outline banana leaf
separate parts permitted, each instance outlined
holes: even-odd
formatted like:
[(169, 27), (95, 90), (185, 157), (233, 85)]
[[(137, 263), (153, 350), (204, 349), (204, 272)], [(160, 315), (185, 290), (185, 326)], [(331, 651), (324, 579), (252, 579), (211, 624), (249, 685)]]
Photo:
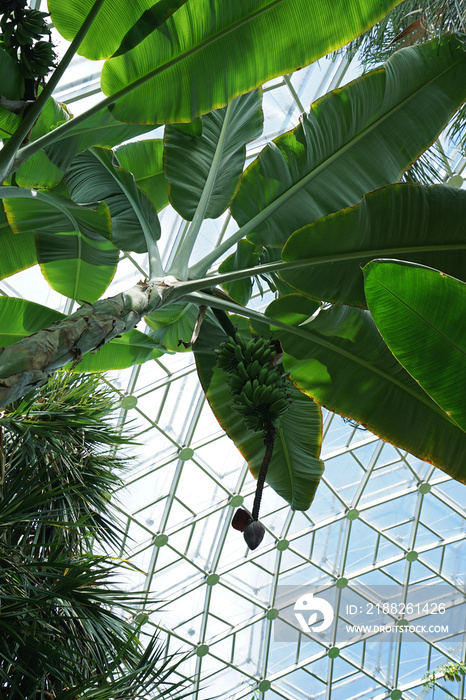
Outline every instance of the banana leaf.
[(0, 187), (0, 192), (11, 229), (17, 234), (34, 234), (38, 262), (45, 278), (52, 288), (70, 298), (91, 302), (97, 300), (105, 291), (114, 276), (118, 260), (118, 251), (111, 242), (111, 226), (110, 213), (106, 204), (102, 203), (96, 209), (81, 207), (62, 196), (48, 192), (16, 187)]
[(246, 170), (231, 209), (234, 217), (250, 241), (256, 244), (281, 247), (293, 232), (322, 217), (357, 203), (368, 192), (399, 180), (403, 172), (434, 140), (466, 98), (466, 54), (462, 42), (454, 36), (446, 35), (442, 39), (396, 52), (383, 68), (371, 72), (317, 100), (302, 117), (299, 126), (275, 139)]
[(464, 322), (466, 314), (466, 284), (437, 270), (404, 262), (376, 261), (367, 264), (364, 269), (365, 287), (369, 308), (379, 331), (390, 349), (400, 363), (419, 384), (458, 426), (466, 432), (466, 328)]
[[(315, 60), (346, 43), (372, 25), (398, 2), (394, 0), (354, 0), (350, 4), (344, 0), (335, 0), (331, 3), (312, 0), (190, 0), (182, 6), (157, 30), (126, 54), (107, 60), (102, 71), (101, 87), (106, 96), (120, 96), (114, 107), (114, 114), (119, 120), (140, 123), (156, 121), (160, 123), (189, 122), (198, 116), (224, 106), (238, 95), (249, 92), (275, 76), (290, 72)], [(74, 13), (82, 0), (53, 0), (52, 18), (59, 24), (57, 14), (58, 7), (65, 18)], [(116, 3), (112, 19), (118, 25), (128, 22), (126, 12), (118, 13)]]
[(234, 99), (227, 107), (212, 112), (201, 117), (201, 134), (197, 137), (193, 136), (182, 127), (175, 124), (167, 125), (164, 134), (164, 173), (170, 185), (169, 193), (171, 205), (187, 220), (191, 221), (199, 207), (201, 218), (217, 218), (226, 210), (237, 188), (243, 170), (246, 153), (246, 143), (260, 136), (263, 127), (262, 92), (257, 90)]
[(74, 201), (83, 204), (99, 201), (105, 201), (110, 211), (112, 222), (112, 241), (119, 248), (141, 253), (147, 251), (146, 234), (157, 240), (160, 236), (160, 226), (156, 210), (153, 204), (141, 189), (139, 189), (132, 174), (114, 164), (112, 152), (107, 149), (94, 148), (77, 156), (66, 173), (65, 182)]
[[(466, 447), (466, 434), (430, 397), (397, 361), (383, 340), (369, 312), (349, 306), (335, 306), (320, 311), (317, 317), (312, 320), (300, 321), (299, 315), (306, 315), (309, 301), (301, 295), (293, 295), (296, 320), (295, 333), (275, 328), (269, 319), (270, 328), (282, 344), (285, 351), (283, 364), (296, 386), (310, 395), (315, 401), (329, 409), (358, 422), (385, 440), (442, 469), (452, 477), (466, 483), (466, 464), (464, 458)], [(283, 318), (290, 321), (290, 304), (284, 296), (267, 306), (266, 315), (279, 321)], [(254, 327), (261, 332), (268, 332), (268, 326), (254, 322)]]
[(466, 191), (443, 185), (424, 186), (415, 184), (395, 184), (365, 195), (359, 204), (318, 220), (294, 233), (283, 247), (282, 259), (287, 262), (309, 260), (309, 265), (282, 271), (279, 275), (290, 285), (312, 298), (367, 308), (364, 290), (364, 279), (360, 268), (374, 258), (394, 258), (437, 268), (459, 279), (466, 280), (466, 242), (464, 232), (464, 223), (466, 219)]

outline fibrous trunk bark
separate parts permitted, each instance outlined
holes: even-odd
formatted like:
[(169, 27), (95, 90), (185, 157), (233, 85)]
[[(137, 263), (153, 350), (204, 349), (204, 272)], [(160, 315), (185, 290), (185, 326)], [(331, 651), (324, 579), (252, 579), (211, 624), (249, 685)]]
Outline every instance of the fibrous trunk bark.
[(0, 409), (25, 395), (29, 391), (46, 383), (51, 373), (71, 362), (78, 363), (82, 355), (88, 352), (95, 352), (108, 341), (133, 329), (142, 317), (162, 305), (174, 287), (162, 280), (151, 283), (139, 283), (128, 290), (113, 297), (97, 301), (93, 304), (85, 303), (73, 314), (32, 335), (25, 338), (6, 348), (0, 349)]

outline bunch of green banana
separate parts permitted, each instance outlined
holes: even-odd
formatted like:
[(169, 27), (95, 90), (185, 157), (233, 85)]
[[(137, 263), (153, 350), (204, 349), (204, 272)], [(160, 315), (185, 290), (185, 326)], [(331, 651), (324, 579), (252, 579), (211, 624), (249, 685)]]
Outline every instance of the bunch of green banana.
[(48, 41), (38, 41), (32, 46), (28, 46), (22, 47), (20, 60), (28, 77), (38, 78), (39, 77), (45, 77), (53, 67), (55, 59), (54, 47), (52, 43)]
[(50, 34), (46, 21), (47, 13), (29, 8), (24, 9), (16, 9), (12, 13), (5, 12), (1, 18), (0, 24), (2, 47), (14, 58), (18, 61), (23, 70), (25, 77), (35, 79), (44, 77), (53, 67), (56, 56), (53, 50), (53, 44), (49, 41), (43, 40), (42, 37)]
[(226, 371), (228, 375), (227, 382), (233, 397), (232, 408), (242, 414), (247, 428), (255, 432), (265, 432), (270, 425), (275, 425), (282, 414), (289, 408), (290, 402), (286, 390), (287, 382), (282, 373), (281, 369), (272, 363), (276, 353), (274, 341), (256, 336), (247, 343), (238, 332), (233, 336), (228, 336), (228, 340), (224, 341), (216, 351), (218, 367)]

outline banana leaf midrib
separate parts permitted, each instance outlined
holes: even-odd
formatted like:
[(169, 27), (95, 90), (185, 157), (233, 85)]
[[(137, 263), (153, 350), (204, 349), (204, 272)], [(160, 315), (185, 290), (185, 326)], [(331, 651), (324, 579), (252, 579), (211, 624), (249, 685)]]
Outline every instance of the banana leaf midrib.
[(215, 187), (218, 173), (225, 149), (226, 142), (228, 138), (228, 129), (231, 116), (233, 102), (230, 102), (226, 109), (218, 140), (215, 147), (214, 156), (210, 164), (208, 174), (204, 184), (202, 190), (194, 215), (183, 239), (183, 245), (177, 255), (173, 265), (168, 269), (167, 274), (172, 274), (184, 277), (187, 275), (189, 260), (191, 254), (206, 213), (209, 206), (211, 197)]
[(311, 258), (267, 263), (257, 266), (220, 274), (214, 272), (211, 276), (179, 282), (177, 289), (182, 290), (186, 293), (196, 291), (204, 287), (226, 283), (248, 277), (302, 267), (362, 258), (370, 258), (396, 255), (396, 254), (437, 252), (444, 251), (466, 250), (466, 240), (464, 243), (444, 244), (433, 244), (418, 246), (395, 247), (379, 249), (369, 249), (345, 253), (333, 253), (329, 255), (319, 256)]

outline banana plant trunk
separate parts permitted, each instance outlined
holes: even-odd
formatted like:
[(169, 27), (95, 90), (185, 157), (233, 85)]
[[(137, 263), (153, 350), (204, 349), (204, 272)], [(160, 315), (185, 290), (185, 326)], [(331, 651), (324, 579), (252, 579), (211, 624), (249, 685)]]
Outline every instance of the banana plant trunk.
[(23, 396), (28, 392), (45, 384), (52, 372), (70, 363), (78, 364), (82, 356), (88, 352), (95, 352), (108, 341), (133, 329), (142, 317), (163, 305), (173, 289), (172, 283), (177, 281), (171, 278), (163, 278), (150, 283), (140, 282), (133, 287), (112, 297), (98, 301), (93, 304), (85, 303), (73, 314), (32, 335), (27, 337), (8, 347), (0, 349), (0, 409)]

